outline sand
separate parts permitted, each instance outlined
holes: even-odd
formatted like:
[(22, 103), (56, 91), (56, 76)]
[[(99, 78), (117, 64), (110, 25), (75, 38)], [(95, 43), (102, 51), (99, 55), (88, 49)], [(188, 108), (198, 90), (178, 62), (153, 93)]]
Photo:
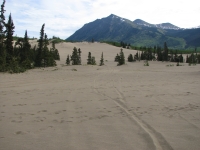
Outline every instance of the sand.
[[(0, 150), (106, 150), (190, 150), (199, 150), (200, 144), (200, 65), (192, 66), (187, 65), (167, 67), (166, 65), (173, 64), (169, 62), (149, 62), (150, 66), (145, 66), (143, 61), (131, 63), (126, 62), (126, 65), (118, 66), (114, 59), (115, 55), (120, 52), (120, 48), (114, 47), (106, 44), (82, 42), (84, 43), (62, 43), (56, 45), (61, 57), (61, 61), (57, 61), (56, 67), (34, 69), (20, 74), (16, 74), (0, 73)], [(82, 66), (66, 66), (65, 63), (67, 55), (72, 53), (73, 47), (81, 48), (82, 52)], [(90, 66), (86, 65), (89, 50), (99, 63), (101, 53), (104, 52), (105, 66)], [(135, 55), (136, 51), (123, 49), (126, 57), (131, 53)]]

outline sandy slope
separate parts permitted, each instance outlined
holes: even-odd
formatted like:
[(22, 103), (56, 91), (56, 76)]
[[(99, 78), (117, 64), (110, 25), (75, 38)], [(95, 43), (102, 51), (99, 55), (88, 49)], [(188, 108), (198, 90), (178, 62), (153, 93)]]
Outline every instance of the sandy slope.
[[(123, 66), (116, 66), (116, 62), (113, 62), (114, 58), (121, 49), (105, 44), (93, 43), (62, 43), (57, 46), (61, 56), (61, 61), (57, 62), (58, 66), (50, 68), (34, 69), (21, 74), (0, 74), (0, 150), (26, 150), (30, 149), (39, 150), (55, 150), (59, 149), (76, 150), (146, 150), (168, 150), (172, 149), (179, 150), (198, 150), (200, 146), (200, 65), (194, 66), (185, 65), (180, 67), (166, 67), (166, 65), (173, 63), (151, 62), (149, 67), (143, 66), (143, 62), (129, 63)], [(74, 46), (82, 49), (82, 66), (64, 66), (67, 55), (71, 53)], [(105, 66), (85, 66), (87, 57), (89, 50), (99, 63), (102, 50), (104, 52)], [(130, 53), (135, 54), (136, 51), (124, 50), (126, 58)], [(72, 69), (77, 69), (77, 71), (72, 71)]]

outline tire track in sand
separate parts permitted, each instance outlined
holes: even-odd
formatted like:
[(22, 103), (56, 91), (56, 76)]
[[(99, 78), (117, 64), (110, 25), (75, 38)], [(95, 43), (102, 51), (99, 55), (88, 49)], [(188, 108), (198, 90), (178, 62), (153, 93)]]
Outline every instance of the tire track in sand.
[[(162, 134), (158, 132), (152, 127), (147, 123), (140, 118), (139, 117), (135, 112), (130, 112), (129, 113), (128, 108), (126, 104), (125, 105), (126, 99), (124, 95), (120, 90), (120, 87), (118, 90), (118, 88), (114, 86), (114, 79), (112, 79), (112, 83), (113, 87), (118, 95), (119, 97), (119, 99), (115, 99), (109, 96), (104, 93), (100, 92), (97, 87), (97, 78), (98, 78), (103, 75), (98, 75), (93, 81), (94, 87), (94, 91), (95, 89), (96, 93), (106, 97), (114, 101), (114, 103), (118, 106), (134, 121), (141, 127), (141, 129), (147, 133), (152, 140), (153, 144), (154, 145), (156, 150), (173, 150), (173, 148), (171, 146), (162, 135)], [(112, 74), (114, 70), (110, 68), (107, 74), (105, 75)], [(118, 78), (119, 80), (119, 77)]]

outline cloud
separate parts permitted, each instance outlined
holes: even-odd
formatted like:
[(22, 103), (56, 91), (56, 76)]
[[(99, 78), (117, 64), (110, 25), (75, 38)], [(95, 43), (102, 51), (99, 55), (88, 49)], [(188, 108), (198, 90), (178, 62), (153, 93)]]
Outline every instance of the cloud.
[(200, 25), (200, 20), (197, 18), (200, 13), (200, 8), (196, 0), (185, 1), (179, 0), (170, 0), (166, 1), (154, 0), (149, 1), (143, 0), (125, 0), (121, 1), (115, 0), (50, 0), (7, 0), (5, 9), (7, 18), (11, 11), (15, 27), (15, 33), (19, 36), (23, 36), (25, 31), (28, 30), (29, 36), (32, 37), (39, 37), (39, 34), (42, 24), (45, 23), (45, 31), (49, 37), (52, 37), (53, 35), (58, 36), (64, 39), (68, 37), (81, 27), (86, 23), (105, 17), (111, 14), (115, 14), (121, 17), (126, 18), (132, 20), (138, 19), (142, 19), (150, 23), (158, 23), (169, 22), (178, 26), (183, 27), (191, 27)]

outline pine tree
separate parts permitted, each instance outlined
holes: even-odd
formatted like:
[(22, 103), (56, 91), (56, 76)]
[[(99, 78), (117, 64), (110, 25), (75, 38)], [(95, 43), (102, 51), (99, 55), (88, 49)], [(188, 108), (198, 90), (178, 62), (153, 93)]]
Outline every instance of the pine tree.
[(92, 64), (92, 61), (91, 52), (89, 52), (88, 55), (87, 64), (90, 64), (88, 65)]
[(52, 48), (50, 48), (50, 51), (53, 56), (55, 60), (60, 60), (60, 56), (58, 51), (55, 46), (55, 42), (53, 40), (52, 44)]
[(119, 57), (118, 52), (115, 58), (115, 62), (118, 62), (120, 58)]
[(73, 65), (79, 65), (79, 59), (78, 52), (76, 47), (74, 47), (71, 58), (72, 64)]
[(119, 56), (118, 65), (122, 65), (125, 64), (125, 59), (123, 51), (123, 50), (122, 48)]
[(79, 47), (78, 52), (78, 64), (81, 65), (81, 49)]
[(100, 61), (100, 66), (104, 65), (104, 63), (103, 52), (102, 53)]
[(3, 0), (3, 4), (1, 5), (0, 16), (0, 71), (6, 71), (6, 51), (4, 43), (5, 32), (4, 27), (5, 29), (5, 18), (4, 14), (5, 10), (4, 11), (5, 4), (5, 0)]
[(42, 53), (44, 45), (44, 30), (45, 24), (43, 24), (40, 32), (40, 39), (38, 41), (38, 46), (36, 54), (37, 52), (35, 60), (35, 66), (37, 67), (41, 67), (42, 65), (42, 61), (43, 57), (42, 59)]
[(6, 62), (9, 63), (10, 63), (11, 60), (12, 62), (13, 54), (14, 54), (13, 51), (13, 37), (14, 29), (15, 27), (10, 13), (8, 21), (6, 25), (6, 34), (5, 38), (6, 38), (5, 42), (6, 52)]
[(168, 61), (168, 49), (166, 41), (164, 44), (164, 51), (163, 55), (164, 61)]
[(15, 53), (15, 55), (19, 56), (19, 63), (21, 64), (24, 69), (31, 69), (32, 65), (31, 67), (31, 64), (33, 61), (31, 54), (31, 46), (28, 40), (27, 30), (26, 32), (25, 30), (25, 33), (24, 38), (19, 38), (15, 44), (15, 49), (14, 47), (15, 51), (14, 49)]
[(25, 31), (25, 33), (23, 41), (22, 53), (20, 57), (21, 58), (21, 62), (25, 61), (25, 60), (29, 59), (30, 55), (30, 52), (31, 46), (28, 39), (27, 31)]
[(70, 60), (69, 55), (67, 55), (66, 64), (69, 65), (70, 65)]
[(128, 62), (133, 62), (134, 61), (133, 56), (131, 53), (128, 57)]
[(44, 46), (42, 50), (42, 60), (43, 64), (41, 65), (44, 67), (48, 67), (48, 50), (49, 52), (48, 47), (49, 43), (47, 37), (46, 33), (45, 32), (44, 39)]
[(94, 56), (92, 56), (91, 61), (91, 65), (96, 65), (96, 61)]

